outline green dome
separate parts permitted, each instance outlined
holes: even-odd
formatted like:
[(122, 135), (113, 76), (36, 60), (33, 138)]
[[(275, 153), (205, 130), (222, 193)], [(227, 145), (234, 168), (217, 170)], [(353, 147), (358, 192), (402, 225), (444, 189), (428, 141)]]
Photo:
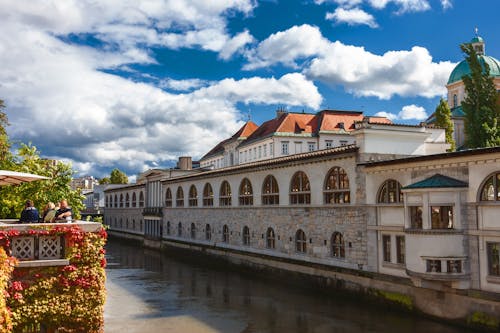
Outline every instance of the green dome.
[[(470, 75), (471, 72), (467, 61), (463, 60), (455, 67), (450, 76), (447, 85), (462, 80), (462, 77), (465, 76)], [(484, 55), (478, 55), (479, 60), (484, 71), (485, 68), (485, 63), (489, 65), (490, 71), (490, 76), (496, 77), (500, 77), (500, 62), (496, 59), (492, 57)], [(479, 36), (475, 38), (480, 38)]]
[(481, 36), (477, 36), (473, 38), (470, 42), (471, 44), (474, 43), (482, 43), (484, 42), (483, 38), (479, 37)]

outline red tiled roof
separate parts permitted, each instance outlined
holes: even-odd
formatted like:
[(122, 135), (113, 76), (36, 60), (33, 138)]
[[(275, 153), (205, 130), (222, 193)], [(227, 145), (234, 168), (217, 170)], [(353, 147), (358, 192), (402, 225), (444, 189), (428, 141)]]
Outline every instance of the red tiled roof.
[(369, 123), (376, 124), (376, 123), (381, 124), (393, 124), (393, 122), (389, 119), (385, 117), (377, 116), (370, 116), (369, 119)]
[(342, 111), (328, 110), (324, 110), (320, 112), (321, 121), (320, 122), (320, 131), (338, 131), (342, 129), (346, 131), (350, 131), (354, 130), (354, 123), (363, 120), (363, 116), (362, 112), (352, 111)]
[(224, 151), (224, 145), (228, 143), (239, 139), (240, 138), (245, 138), (251, 135), (255, 130), (259, 128), (255, 123), (251, 121), (247, 121), (233, 136), (220, 142), (212, 149), (199, 160), (202, 160), (210, 156), (215, 155)]

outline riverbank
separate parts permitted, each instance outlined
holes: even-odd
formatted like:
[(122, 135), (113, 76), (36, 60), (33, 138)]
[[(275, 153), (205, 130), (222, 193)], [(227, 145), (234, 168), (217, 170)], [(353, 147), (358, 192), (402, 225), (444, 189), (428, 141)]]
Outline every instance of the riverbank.
[(108, 300), (105, 311), (105, 333), (121, 332), (126, 329), (128, 333), (171, 332), (261, 332), (295, 332), (299, 333), (338, 332), (361, 333), (368, 330), (373, 333), (384, 333), (389, 331), (438, 333), (463, 333), (467, 330), (442, 324), (408, 313), (404, 313), (360, 299), (355, 294), (337, 291), (329, 292), (308, 284), (297, 284), (289, 279), (278, 281), (274, 276), (264, 276), (258, 272), (238, 265), (233, 265), (220, 258), (195, 255), (187, 251), (160, 251), (127, 244), (131, 241), (119, 241), (115, 238), (108, 243)]
[[(206, 261), (227, 267), (229, 263), (234, 270), (242, 270), (247, 273), (267, 279), (285, 281), (289, 284), (307, 286), (326, 293), (334, 294), (339, 292), (347, 293), (347, 297), (358, 298), (362, 295), (364, 302), (370, 302), (414, 314), (460, 326), (474, 329), (495, 331), (498, 327), (498, 322), (494, 314), (500, 313), (498, 295), (481, 292), (471, 295), (467, 292), (460, 294), (456, 292), (442, 291), (414, 287), (408, 279), (400, 279), (382, 274), (356, 270), (351, 270), (308, 262), (268, 256), (258, 253), (251, 253), (233, 249), (181, 241), (165, 239), (161, 241), (146, 240), (141, 243), (151, 248), (156, 248), (173, 255), (191, 258), (198, 258), (201, 262)], [(136, 241), (141, 242), (140, 238), (134, 237)]]

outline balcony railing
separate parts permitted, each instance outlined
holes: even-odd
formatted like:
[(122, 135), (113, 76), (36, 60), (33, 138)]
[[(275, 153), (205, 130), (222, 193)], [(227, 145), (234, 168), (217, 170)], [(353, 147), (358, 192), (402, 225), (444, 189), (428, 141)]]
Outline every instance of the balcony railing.
[(75, 221), (71, 223), (50, 223), (20, 224), (13, 220), (0, 220), (0, 234), (7, 235), (8, 241), (4, 243), (9, 254), (19, 260), (18, 267), (39, 266), (52, 266), (67, 265), (68, 261), (65, 257), (66, 243), (65, 236), (60, 233), (53, 234), (49, 231), (58, 228), (70, 226), (77, 226), (85, 232), (96, 232), (103, 226), (99, 223), (80, 221)]
[(163, 208), (161, 207), (145, 207), (143, 210), (142, 215), (145, 216), (151, 216), (162, 217), (163, 215)]

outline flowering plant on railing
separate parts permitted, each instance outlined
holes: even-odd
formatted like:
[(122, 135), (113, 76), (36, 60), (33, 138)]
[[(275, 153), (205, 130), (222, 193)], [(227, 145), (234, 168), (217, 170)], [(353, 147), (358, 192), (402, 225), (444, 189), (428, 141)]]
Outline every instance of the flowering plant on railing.
[(61, 266), (25, 268), (16, 267), (6, 292), (8, 305), (11, 311), (12, 322), (14, 330), (21, 330), (29, 325), (42, 323), (45, 327), (52, 329), (59, 328), (59, 332), (102, 332), (103, 326), (103, 310), (105, 298), (105, 277), (104, 268), (106, 264), (104, 246), (107, 236), (103, 227), (97, 232), (85, 232), (75, 224), (66, 226), (41, 226), (32, 230), (22, 231), (9, 230), (0, 232), (0, 245), (8, 247), (11, 237), (33, 235), (31, 236), (52, 235), (64, 236), (66, 247), (65, 258), (69, 260), (69, 265)]
[(6, 333), (11, 332), (12, 328), (11, 314), (6, 304), (6, 296), (8, 296), (6, 289), (16, 262), (16, 259), (8, 256), (2, 247), (0, 249), (0, 333)]

